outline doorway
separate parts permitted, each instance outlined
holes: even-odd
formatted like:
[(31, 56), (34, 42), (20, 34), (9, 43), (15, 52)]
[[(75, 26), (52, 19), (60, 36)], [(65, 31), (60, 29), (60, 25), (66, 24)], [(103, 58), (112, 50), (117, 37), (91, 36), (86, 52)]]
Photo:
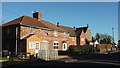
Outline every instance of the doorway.
[(63, 51), (66, 51), (67, 49), (67, 43), (63, 43)]

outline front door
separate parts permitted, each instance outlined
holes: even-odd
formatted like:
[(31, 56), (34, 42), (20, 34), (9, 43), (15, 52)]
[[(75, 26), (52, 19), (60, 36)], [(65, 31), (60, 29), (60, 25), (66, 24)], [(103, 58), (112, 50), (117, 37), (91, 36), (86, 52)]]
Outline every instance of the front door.
[(67, 43), (63, 43), (63, 51), (66, 51), (67, 49)]
[(48, 41), (42, 41), (42, 50), (48, 50)]

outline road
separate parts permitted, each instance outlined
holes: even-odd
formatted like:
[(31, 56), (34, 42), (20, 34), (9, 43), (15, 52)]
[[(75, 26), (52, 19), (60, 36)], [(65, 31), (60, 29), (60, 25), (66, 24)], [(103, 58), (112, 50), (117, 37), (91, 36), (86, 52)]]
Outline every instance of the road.
[(114, 68), (120, 68), (120, 52), (116, 52), (118, 53), (104, 54), (96, 54), (86, 55), (82, 55), (78, 57), (73, 57), (65, 58), (54, 61), (43, 61), (39, 60), (29, 63), (18, 64), (5, 67), (2, 68), (9, 68), (7, 67), (16, 68), (20, 68), (24, 67), (28, 68), (26, 67), (33, 68), (50, 68), (65, 67), (90, 67), (94, 68), (98, 67), (107, 68), (107, 67)]

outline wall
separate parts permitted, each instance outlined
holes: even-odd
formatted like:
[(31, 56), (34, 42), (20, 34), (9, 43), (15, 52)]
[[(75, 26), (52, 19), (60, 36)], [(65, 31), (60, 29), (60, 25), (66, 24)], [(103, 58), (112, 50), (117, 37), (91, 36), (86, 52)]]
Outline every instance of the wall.
[[(86, 44), (86, 37), (83, 30), (82, 31), (80, 37), (80, 41), (80, 45), (82, 45)], [(83, 37), (84, 39), (84, 41), (81, 40)]]
[[(77, 45), (77, 40), (76, 42), (77, 38), (76, 37), (70, 37), (69, 38), (69, 45)], [(74, 38), (74, 42), (73, 39), (73, 38)]]
[(34, 36), (29, 37), (27, 40), (26, 52), (29, 53), (30, 53), (32, 54), (30, 55), (35, 54), (35, 49), (29, 49), (29, 41), (33, 41), (36, 42), (34, 41), (40, 42), (40, 50), (42, 50), (42, 40), (40, 40), (37, 36), (33, 35)]
[(90, 41), (92, 40), (92, 34), (88, 26), (86, 33), (85, 32), (86, 38), (87, 39)]
[[(35, 28), (33, 28), (33, 34), (35, 34), (38, 38), (42, 40), (42, 41), (45, 40), (49, 42), (49, 49), (53, 49), (53, 43), (54, 41), (58, 41), (59, 43), (59, 50), (62, 50), (63, 48), (63, 41), (69, 41), (69, 34), (67, 33), (65, 34), (65, 38), (64, 36), (64, 32), (58, 32), (58, 36), (56, 36), (58, 37), (54, 36), (54, 31), (50, 30), (47, 30), (47, 35), (45, 35), (43, 34), (44, 30)], [(22, 26), (21, 25), (20, 38), (21, 38), (26, 35), (30, 33), (30, 27)], [(67, 43), (67, 44), (69, 48), (69, 43)]]
[(17, 36), (17, 45), (18, 49), (17, 49), (19, 52), (19, 34), (20, 36), (19, 31), (19, 25), (11, 25), (9, 26), (3, 26), (2, 29), (2, 50), (9, 50), (11, 52), (15, 52), (16, 50), (16, 26), (18, 28), (17, 31), (18, 31)]
[(102, 52), (111, 51), (112, 45), (113, 44), (96, 44), (96, 49), (100, 49), (101, 54)]

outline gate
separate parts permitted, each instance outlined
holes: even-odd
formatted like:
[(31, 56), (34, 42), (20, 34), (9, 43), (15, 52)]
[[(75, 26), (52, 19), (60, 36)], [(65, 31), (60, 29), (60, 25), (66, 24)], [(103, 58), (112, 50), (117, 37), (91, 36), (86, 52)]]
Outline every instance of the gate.
[(56, 60), (58, 56), (58, 51), (56, 50), (39, 50), (38, 54), (38, 58), (48, 61), (51, 60)]

